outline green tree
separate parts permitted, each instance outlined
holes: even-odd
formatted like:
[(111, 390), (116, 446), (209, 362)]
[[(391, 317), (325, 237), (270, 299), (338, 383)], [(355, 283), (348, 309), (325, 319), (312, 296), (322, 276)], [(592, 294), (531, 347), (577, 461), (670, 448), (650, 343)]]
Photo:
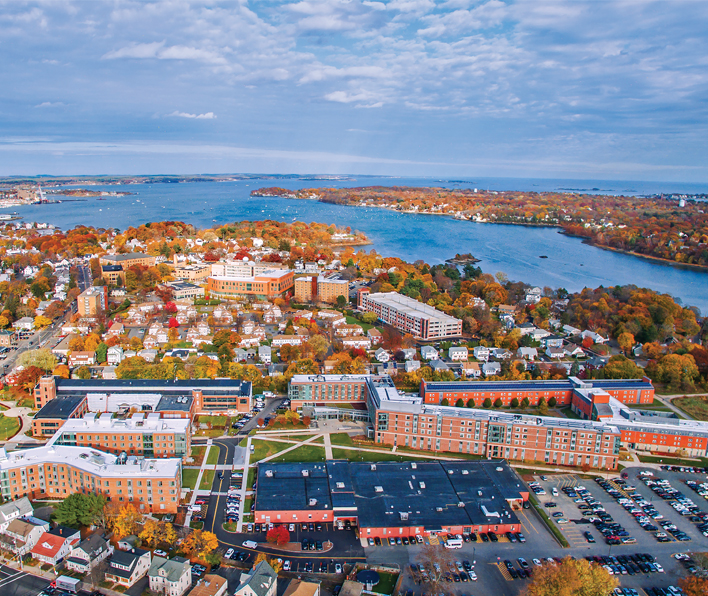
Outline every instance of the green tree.
[(441, 400), (441, 405), (444, 406), (449, 406), (449, 400), (447, 398), (443, 398), (442, 402)]
[(105, 342), (100, 342), (96, 348), (96, 361), (101, 364), (107, 362), (107, 352), (108, 346)]
[(458, 407), (464, 407), (464, 402), (462, 398), (460, 398), (456, 401), (455, 406)]
[(539, 400), (538, 404), (539, 414), (545, 417), (548, 413), (548, 405), (545, 399), (546, 398), (541, 397)]
[(616, 355), (611, 357), (605, 367), (600, 371), (603, 377), (609, 379), (623, 379), (642, 378), (645, 372), (632, 361), (621, 355)]
[(519, 402), (518, 398), (514, 397), (511, 401), (511, 407), (516, 408), (520, 407), (519, 406)]
[(18, 359), (18, 363), (24, 367), (35, 366), (44, 370), (47, 371), (53, 370), (57, 365), (57, 359), (48, 348), (39, 348), (41, 349), (31, 350), (21, 353)]
[(376, 313), (371, 312), (367, 312), (361, 315), (361, 321), (367, 324), (373, 324), (377, 321), (377, 317)]
[(495, 408), (499, 408), (502, 407), (503, 403), (501, 399), (502, 398), (497, 398), (494, 402), (494, 406)]
[(556, 398), (552, 396), (548, 401), (548, 406), (552, 408), (556, 406), (557, 402)]
[(492, 400), (489, 398), (485, 398), (483, 405), (484, 408), (490, 408), (492, 405)]
[(103, 511), (106, 501), (102, 495), (92, 494), (72, 493), (54, 508), (54, 512), (53, 517), (57, 524), (76, 528), (90, 526), (101, 522), (103, 518)]
[(530, 401), (528, 397), (524, 397), (521, 403), (521, 406), (524, 408), (528, 408), (530, 405)]
[(339, 295), (338, 297), (337, 295), (336, 303), (338, 308), (343, 309), (347, 304), (347, 299), (344, 295)]

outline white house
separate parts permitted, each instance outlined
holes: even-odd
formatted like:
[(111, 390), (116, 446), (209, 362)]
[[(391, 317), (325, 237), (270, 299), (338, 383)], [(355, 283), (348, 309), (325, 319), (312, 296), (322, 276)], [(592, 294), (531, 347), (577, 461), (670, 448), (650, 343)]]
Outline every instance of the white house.
[(486, 362), (482, 367), (482, 371), (485, 376), (493, 376), (497, 375), (501, 373), (501, 364), (497, 362)]
[(371, 340), (367, 337), (363, 335), (359, 336), (346, 337), (342, 339), (342, 345), (347, 349), (363, 349), (367, 350), (371, 348)]
[(123, 348), (119, 346), (112, 346), (107, 349), (107, 364), (112, 366), (116, 366), (120, 364), (123, 358)]
[(278, 335), (273, 337), (272, 346), (276, 347), (280, 347), (284, 345), (291, 345), (298, 346), (304, 343), (305, 337), (298, 335)]
[(577, 328), (573, 327), (569, 325), (563, 325), (562, 329), (567, 335), (572, 336), (580, 335), (581, 334), (581, 330)]
[(593, 343), (598, 344), (606, 344), (609, 340), (601, 335), (589, 330), (586, 330), (581, 333), (582, 338), (590, 337), (593, 341)]
[(538, 352), (536, 348), (532, 347), (519, 347), (517, 350), (517, 356), (526, 360), (534, 361), (538, 356)]
[(566, 351), (562, 348), (558, 348), (548, 347), (545, 352), (549, 358), (554, 359), (560, 360), (562, 358), (566, 356)]
[(159, 556), (155, 556), (148, 571), (149, 585), (151, 591), (167, 596), (182, 596), (189, 588), (191, 584), (191, 566), (188, 560), (181, 557), (175, 557), (172, 559), (167, 559)]
[(406, 360), (404, 366), (405, 372), (409, 373), (420, 369), (420, 361), (416, 360)]
[(378, 348), (375, 352), (374, 355), (377, 361), (384, 363), (388, 362), (390, 360), (390, 356), (388, 352), (382, 348)]
[(5, 549), (20, 555), (24, 556), (32, 550), (39, 540), (49, 528), (48, 522), (31, 517), (27, 519), (23, 518), (13, 519), (0, 535), (0, 541)]
[(105, 574), (107, 580), (128, 587), (133, 585), (148, 572), (151, 564), (151, 551), (133, 547), (129, 551), (116, 550), (109, 559), (108, 568)]
[(75, 545), (79, 544), (80, 538), (80, 531), (60, 526), (44, 533), (31, 550), (32, 557), (42, 562), (53, 566), (66, 557)]
[(467, 347), (462, 346), (460, 347), (450, 347), (448, 351), (448, 356), (451, 361), (464, 361), (468, 360), (469, 355)]
[(421, 355), (423, 359), (428, 360), (435, 360), (439, 359), (439, 353), (434, 347), (425, 345), (421, 349)]
[(12, 324), (15, 329), (30, 331), (34, 329), (34, 319), (26, 316), (19, 319)]
[(481, 378), (482, 370), (478, 362), (463, 362), (461, 365), (461, 370), (467, 378)]
[(488, 347), (484, 346), (477, 346), (473, 348), (473, 354), (475, 359), (482, 361), (487, 361), (490, 356), (490, 352)]
[(403, 354), (405, 360), (410, 360), (414, 359), (416, 355), (416, 352), (415, 348), (405, 348), (400, 350)]
[(21, 497), (19, 499), (0, 505), (0, 532), (4, 532), (12, 520), (23, 518), (33, 515), (33, 506), (27, 497)]
[(258, 356), (260, 361), (265, 364), (270, 364), (272, 361), (272, 350), (270, 346), (264, 345), (266, 346), (258, 346)]

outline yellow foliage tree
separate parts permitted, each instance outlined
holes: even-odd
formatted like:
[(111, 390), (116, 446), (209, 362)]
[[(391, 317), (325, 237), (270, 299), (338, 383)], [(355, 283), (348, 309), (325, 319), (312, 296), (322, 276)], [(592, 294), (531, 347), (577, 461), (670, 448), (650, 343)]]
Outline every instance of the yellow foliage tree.
[(121, 506), (117, 515), (113, 521), (113, 529), (117, 539), (134, 534), (137, 530), (138, 526), (138, 522), (142, 519), (142, 515), (132, 503)]
[(184, 540), (182, 544), (182, 550), (187, 554), (195, 558), (203, 560), (206, 556), (218, 548), (218, 540), (215, 534), (211, 532), (199, 530), (193, 530)]
[(44, 328), (50, 325), (52, 321), (48, 318), (41, 315), (39, 315), (34, 318), (34, 324), (36, 328)]
[(591, 563), (584, 559), (574, 560), (567, 557), (558, 565), (545, 563), (542, 567), (535, 569), (533, 578), (527, 587), (526, 594), (530, 596), (605, 596), (611, 593), (618, 584), (618, 581), (599, 565)]

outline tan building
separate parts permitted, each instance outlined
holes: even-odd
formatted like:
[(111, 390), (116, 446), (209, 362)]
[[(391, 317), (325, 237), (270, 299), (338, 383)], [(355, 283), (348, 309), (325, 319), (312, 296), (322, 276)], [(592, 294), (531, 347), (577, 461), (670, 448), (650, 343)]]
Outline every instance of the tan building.
[(212, 276), (208, 278), (208, 292), (212, 297), (237, 298), (247, 298), (251, 297), (262, 300), (269, 300), (283, 295), (293, 287), (294, 279), (292, 271), (285, 269), (273, 269), (254, 276), (238, 277)]
[(100, 315), (107, 310), (108, 302), (108, 294), (106, 286), (97, 286), (88, 288), (77, 297), (77, 304), (78, 312), (81, 317), (95, 317)]
[(199, 282), (204, 280), (211, 275), (211, 266), (208, 264), (178, 264), (173, 268), (172, 276), (177, 279), (193, 282)]
[(312, 276), (306, 276), (304, 277), (299, 277), (294, 280), (294, 295), (295, 301), (299, 303), (310, 302), (316, 298), (317, 288), (316, 278)]
[(156, 263), (156, 258), (142, 253), (125, 253), (127, 254), (105, 255), (101, 256), (99, 260), (99, 265), (120, 265), (124, 271), (135, 265), (140, 265), (148, 267), (153, 267)]
[(124, 279), (123, 272), (123, 268), (119, 265), (115, 265), (102, 265), (102, 276), (106, 282), (110, 285), (118, 286), (122, 286)]
[(283, 595), (284, 596), (320, 596), (320, 584), (318, 583), (297, 579), (292, 579), (288, 585)]
[(102, 494), (117, 502), (133, 502), (142, 512), (176, 513), (181, 489), (181, 460), (177, 458), (149, 459), (130, 457), (123, 461), (116, 456), (88, 448), (53, 445), (7, 453), (0, 449), (0, 472), (7, 481), (3, 482), (1, 489), (3, 498), (7, 500), (27, 496), (32, 499), (42, 496), (63, 499), (68, 495), (78, 492), (85, 494)]
[(349, 282), (339, 278), (337, 274), (329, 274), (331, 275), (308, 276), (300, 277), (295, 280), (295, 300), (298, 302), (317, 302), (336, 303), (338, 296), (343, 296), (348, 302), (349, 296)]

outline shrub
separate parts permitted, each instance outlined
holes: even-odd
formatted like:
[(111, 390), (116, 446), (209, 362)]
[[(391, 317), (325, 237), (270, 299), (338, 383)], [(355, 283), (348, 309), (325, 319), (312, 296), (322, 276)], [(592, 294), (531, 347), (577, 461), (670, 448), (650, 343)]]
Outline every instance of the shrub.
[(519, 401), (516, 397), (512, 399), (511, 403), (511, 407), (516, 408), (520, 407), (519, 406)]
[(461, 397), (456, 401), (455, 406), (458, 407), (462, 407), (464, 406), (464, 402)]
[(548, 406), (551, 407), (555, 407), (557, 403), (557, 401), (555, 397), (551, 397), (548, 401)]
[(490, 398), (485, 398), (483, 405), (484, 408), (489, 408), (492, 406), (492, 402)]
[(449, 400), (447, 398), (443, 398), (442, 402), (441, 400), (441, 405), (444, 406), (449, 406)]
[(496, 408), (500, 408), (501, 407), (503, 403), (501, 399), (502, 398), (497, 398), (494, 403), (494, 407)]
[(522, 400), (521, 405), (524, 408), (528, 408), (530, 404), (530, 401), (527, 396)]

